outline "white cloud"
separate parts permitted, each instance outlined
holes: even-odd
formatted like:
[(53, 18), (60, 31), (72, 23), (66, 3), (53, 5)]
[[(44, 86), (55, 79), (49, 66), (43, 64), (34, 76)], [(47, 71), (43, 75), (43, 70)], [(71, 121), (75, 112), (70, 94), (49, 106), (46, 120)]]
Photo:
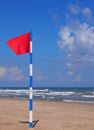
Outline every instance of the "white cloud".
[(68, 76), (73, 76), (75, 73), (75, 71), (70, 71), (66, 74), (68, 74)]
[(8, 77), (9, 80), (15, 81), (16, 80), (17, 81), (22, 80), (25, 76), (20, 69), (16, 66), (9, 68), (8, 73), (9, 76)]
[[(67, 50), (67, 47), (71, 49), (69, 50), (73, 50), (73, 46), (74, 38), (71, 34), (72, 31), (70, 27), (66, 26), (64, 27), (62, 27), (59, 33), (60, 39), (62, 39), (58, 41), (58, 45), (60, 48), (61, 49), (65, 48), (65, 46)], [(63, 41), (63, 45), (62, 43)]]
[(25, 76), (22, 71), (23, 70), (21, 70), (16, 66), (12, 67), (0, 66), (0, 79), (4, 79), (12, 81), (19, 81), (23, 79), (24, 77), (25, 79)]
[(40, 74), (38, 75), (37, 75), (35, 79), (36, 81), (40, 81), (44, 80), (44, 76)]
[(91, 9), (87, 7), (83, 8), (77, 5), (69, 5), (69, 9), (73, 15), (74, 13), (75, 15), (80, 14), (84, 16), (89, 19), (92, 18), (92, 13)]
[(91, 8), (83, 8), (82, 11), (84, 15), (88, 18), (92, 17), (92, 13), (90, 9)]
[(74, 80), (74, 82), (82, 82), (81, 76), (79, 75), (77, 75)]
[(82, 23), (82, 24), (77, 21), (74, 21), (74, 23), (70, 25), (65, 26), (60, 29), (59, 34), (60, 40), (57, 41), (57, 43), (60, 49), (64, 51), (66, 51), (67, 49), (68, 55), (72, 55), (73, 53), (73, 55), (82, 56), (87, 56), (85, 57), (90, 56), (88, 57), (93, 56), (94, 56), (94, 26), (90, 26), (86, 23)]
[(68, 54), (68, 57), (71, 57), (71, 54)]
[(6, 67), (2, 66), (0, 66), (0, 79), (4, 78), (6, 75), (7, 71)]
[(66, 63), (66, 66), (70, 68), (72, 67), (72, 64), (70, 63)]
[(80, 11), (80, 7), (76, 5), (74, 6), (75, 5), (70, 5), (69, 7), (70, 11), (74, 14), (78, 14)]
[(44, 75), (41, 71), (37, 71), (36, 73), (35, 71), (35, 75), (34, 80), (37, 81), (42, 81), (46, 79), (48, 77), (44, 76)]

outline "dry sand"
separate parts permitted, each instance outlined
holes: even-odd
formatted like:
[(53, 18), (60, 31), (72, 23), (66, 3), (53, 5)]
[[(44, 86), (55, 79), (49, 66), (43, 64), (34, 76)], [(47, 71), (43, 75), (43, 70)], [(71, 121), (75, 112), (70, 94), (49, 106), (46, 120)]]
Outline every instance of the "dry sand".
[[(94, 104), (89, 104), (71, 103), (60, 102), (44, 101), (34, 101), (34, 105), (33, 109), (34, 109), (33, 115), (33, 119), (34, 121), (38, 121), (34, 127), (33, 130), (94, 130)], [(11, 99), (1, 98), (0, 99), (0, 130), (29, 130), (30, 128), (28, 127), (29, 115), (29, 104), (28, 100)]]

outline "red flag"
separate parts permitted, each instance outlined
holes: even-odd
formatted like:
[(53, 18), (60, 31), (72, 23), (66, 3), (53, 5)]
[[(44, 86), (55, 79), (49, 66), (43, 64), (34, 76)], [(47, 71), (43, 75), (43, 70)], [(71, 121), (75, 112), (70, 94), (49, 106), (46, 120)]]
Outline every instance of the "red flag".
[(20, 55), (26, 53), (30, 53), (30, 32), (29, 31), (28, 33), (21, 35), (7, 41), (8, 46), (17, 54), (15, 55)]

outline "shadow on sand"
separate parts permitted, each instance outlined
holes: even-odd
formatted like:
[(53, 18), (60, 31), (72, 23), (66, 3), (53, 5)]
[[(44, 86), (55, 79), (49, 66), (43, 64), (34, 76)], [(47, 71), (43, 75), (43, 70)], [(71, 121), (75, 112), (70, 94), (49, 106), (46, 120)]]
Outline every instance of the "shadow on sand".
[[(33, 129), (39, 121), (40, 120), (37, 120), (33, 121)], [(30, 123), (27, 121), (19, 121), (19, 123), (28, 124)]]

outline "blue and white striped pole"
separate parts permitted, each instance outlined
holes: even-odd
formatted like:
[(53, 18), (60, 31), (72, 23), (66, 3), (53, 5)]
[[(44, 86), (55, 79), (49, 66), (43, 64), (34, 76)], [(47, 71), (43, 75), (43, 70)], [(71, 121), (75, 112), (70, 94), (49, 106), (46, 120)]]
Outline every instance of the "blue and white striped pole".
[(32, 33), (31, 31), (30, 38), (30, 97), (29, 101), (30, 99), (29, 103), (30, 102), (29, 106), (30, 104), (29, 109), (29, 128), (32, 128), (33, 126), (32, 115), (33, 105), (33, 101), (32, 96), (33, 98), (32, 93)]

